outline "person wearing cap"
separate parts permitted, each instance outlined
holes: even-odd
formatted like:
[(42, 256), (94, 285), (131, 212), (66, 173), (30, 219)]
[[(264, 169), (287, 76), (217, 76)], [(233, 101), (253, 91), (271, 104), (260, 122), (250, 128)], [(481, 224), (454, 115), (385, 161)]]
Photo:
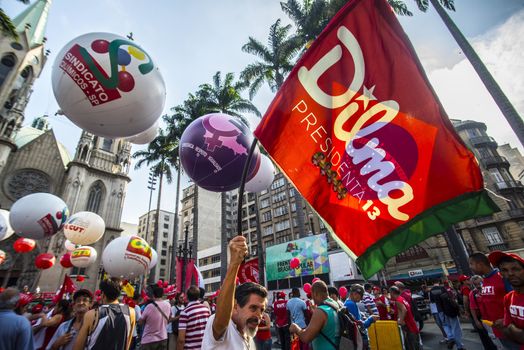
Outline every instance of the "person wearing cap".
[(281, 349), (286, 350), (290, 350), (290, 344), (289, 321), (289, 317), (287, 309), (287, 302), (285, 299), (285, 292), (278, 292), (276, 295), (276, 299), (273, 303), (273, 310), (275, 317), (274, 323), (277, 329), (277, 332), (281, 346)]
[(376, 286), (374, 286), (372, 290), (373, 290), (374, 297), (374, 301), (377, 307), (380, 320), (389, 320), (388, 310), (389, 302), (386, 295), (381, 294), (380, 288)]
[(65, 322), (60, 325), (47, 345), (46, 350), (55, 350), (59, 349), (64, 350), (69, 350), (73, 349), (73, 345), (86, 313), (91, 307), (93, 299), (92, 293), (86, 289), (80, 289), (73, 294), (73, 300), (72, 307), (74, 315), (73, 318)]
[(14, 310), (20, 298), (18, 290), (14, 288), (8, 288), (1, 293), (0, 294), (0, 349), (5, 350), (33, 350), (34, 348), (32, 329), (29, 321), (23, 316), (16, 314)]
[(504, 299), (504, 316), (503, 320), (497, 320), (493, 323), (493, 327), (499, 330), (510, 340), (516, 343), (512, 348), (524, 350), (524, 259), (517, 254), (495, 251), (488, 256), (491, 263), (499, 268), (503, 277), (507, 279), (513, 288), (513, 291), (507, 293)]
[[(482, 289), (480, 295), (482, 301), (480, 304), (480, 312), (484, 320), (491, 322), (504, 319), (504, 306), (503, 301), (506, 294), (512, 290), (512, 288), (508, 281), (504, 280), (501, 274), (497, 268), (493, 268), (487, 256), (482, 253), (474, 253), (469, 256), (469, 266), (474, 273), (483, 276)], [(500, 329), (492, 328), (485, 324), (488, 328), (488, 332), (492, 332), (502, 345), (506, 346), (506, 342), (509, 349), (513, 344), (506, 337)]]

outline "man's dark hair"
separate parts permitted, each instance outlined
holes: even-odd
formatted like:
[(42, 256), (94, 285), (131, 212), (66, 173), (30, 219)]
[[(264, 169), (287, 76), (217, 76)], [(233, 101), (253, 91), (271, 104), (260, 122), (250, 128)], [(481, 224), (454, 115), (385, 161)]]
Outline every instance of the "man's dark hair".
[(187, 289), (186, 293), (188, 301), (192, 302), (193, 301), (197, 301), (200, 297), (201, 293), (199, 288), (197, 286), (193, 285), (188, 289)]
[(365, 283), (364, 286), (364, 290), (367, 291), (371, 290), (373, 286), (371, 283)]
[(338, 299), (340, 297), (339, 294), (339, 293), (336, 287), (330, 286), (328, 288), (328, 295), (336, 295)]
[(295, 287), (293, 287), (291, 293), (292, 297), (300, 297), (300, 292), (299, 288)]
[(91, 292), (89, 290), (85, 289), (79, 289), (81, 290), (77, 290), (73, 295), (73, 302), (75, 302), (78, 298), (83, 297), (88, 297), (91, 301), (93, 300), (93, 296)]
[(100, 284), (99, 288), (104, 294), (110, 303), (111, 302), (115, 300), (119, 297), (121, 292), (121, 288), (120, 279), (118, 278), (110, 278), (112, 279), (107, 279), (102, 281)]
[(237, 303), (242, 309), (247, 303), (251, 294), (255, 294), (261, 296), (259, 297), (267, 298), (267, 289), (262, 286), (256, 283), (251, 282), (247, 282), (237, 286), (235, 293), (235, 299)]
[(391, 286), (389, 290), (389, 292), (394, 294), (399, 295), (401, 294), (400, 289), (396, 286)]
[(199, 286), (199, 293), (200, 293), (199, 295), (200, 299), (204, 299), (205, 295), (205, 290), (204, 288), (200, 288)]
[(475, 252), (469, 256), (469, 260), (471, 260), (475, 262), (483, 264), (487, 266), (491, 266), (491, 265), (488, 258), (485, 254), (479, 252)]
[(499, 266), (503, 263), (515, 263), (513, 262), (520, 264), (524, 269), (524, 264), (520, 261), (509, 256), (504, 256), (500, 258), (498, 262), (498, 266)]
[(156, 284), (152, 284), (148, 286), (148, 294), (151, 294), (152, 297), (157, 298), (161, 298), (164, 294), (163, 288), (159, 286)]

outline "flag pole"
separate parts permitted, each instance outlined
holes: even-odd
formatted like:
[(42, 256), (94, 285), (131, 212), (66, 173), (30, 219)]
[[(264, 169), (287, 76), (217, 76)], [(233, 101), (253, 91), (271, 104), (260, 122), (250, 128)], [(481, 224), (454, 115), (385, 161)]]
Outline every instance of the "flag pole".
[(251, 161), (253, 154), (258, 142), (258, 138), (254, 138), (249, 151), (246, 162), (245, 162), (242, 174), (241, 181), (238, 194), (237, 219), (237, 235), (242, 235), (242, 210), (244, 190), (247, 174)]

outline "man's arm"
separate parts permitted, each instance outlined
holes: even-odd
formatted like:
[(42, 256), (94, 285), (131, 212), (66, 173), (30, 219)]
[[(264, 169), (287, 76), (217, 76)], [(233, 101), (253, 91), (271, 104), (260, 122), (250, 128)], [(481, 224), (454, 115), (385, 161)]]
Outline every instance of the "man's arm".
[(521, 329), (514, 325), (516, 324), (511, 323), (506, 327), (502, 329), (503, 333), (510, 339), (522, 345), (524, 344), (524, 329)]
[(151, 304), (148, 304), (144, 309), (144, 310), (141, 314), (139, 319), (137, 319), (137, 321), (138, 325), (142, 326), (145, 324), (146, 320), (149, 315), (150, 311), (149, 309), (150, 309)]
[(85, 345), (87, 341), (88, 333), (89, 335), (90, 328), (93, 323), (95, 315), (95, 310), (90, 310), (85, 314), (82, 325), (77, 335), (76, 340), (73, 347), (73, 350), (81, 350), (85, 349)]
[(401, 325), (405, 325), (405, 318), (407, 311), (407, 310), (403, 303), (396, 301), (395, 302), (397, 308), (398, 316), (398, 323)]
[(309, 325), (305, 329), (301, 329), (297, 324), (293, 323), (290, 327), (290, 332), (297, 334), (301, 342), (306, 343), (310, 342), (318, 335), (325, 324), (327, 319), (326, 313), (319, 308), (316, 308), (313, 312)]
[(177, 338), (177, 342), (176, 349), (179, 350), (184, 350), (185, 341), (186, 331), (185, 329), (179, 329)]
[(230, 263), (218, 297), (215, 318), (212, 327), (214, 340), (219, 340), (225, 333), (231, 319), (234, 305), (234, 296), (236, 287), (235, 282), (240, 265), (247, 254), (248, 250), (245, 237), (241, 236), (236, 236), (229, 242), (230, 258)]

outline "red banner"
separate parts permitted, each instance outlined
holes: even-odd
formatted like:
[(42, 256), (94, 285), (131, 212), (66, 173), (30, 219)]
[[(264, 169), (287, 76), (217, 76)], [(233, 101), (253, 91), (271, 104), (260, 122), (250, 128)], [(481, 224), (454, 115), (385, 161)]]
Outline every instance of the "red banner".
[(254, 258), (241, 264), (237, 276), (240, 283), (252, 282), (259, 283), (259, 275), (258, 258)]
[(319, 37), (301, 58), (275, 97), (255, 133), (262, 145), (303, 195), (330, 227), (340, 245), (356, 260), (366, 278), (381, 269), (388, 259), (432, 235), (443, 232), (454, 223), (480, 215), (487, 215), (497, 208), (483, 190), (483, 181), (477, 162), (455, 131), (433, 91), (411, 46), (392, 10), (385, 0), (355, 0), (349, 2), (333, 19)]
[(195, 266), (195, 259), (187, 259), (187, 262), (184, 267), (184, 259), (177, 256), (176, 265), (176, 292), (182, 292), (182, 270), (185, 269), (185, 281), (184, 286), (185, 290), (183, 292), (185, 293), (188, 288), (193, 284), (198, 283), (198, 273)]

